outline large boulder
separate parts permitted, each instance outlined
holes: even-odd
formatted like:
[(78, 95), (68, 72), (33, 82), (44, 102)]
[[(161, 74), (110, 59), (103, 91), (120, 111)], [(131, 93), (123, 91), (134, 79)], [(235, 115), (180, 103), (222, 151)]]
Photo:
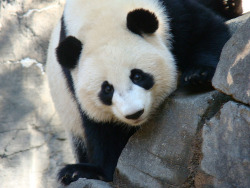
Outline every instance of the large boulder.
[[(202, 158), (200, 169), (195, 179), (196, 187), (201, 187), (230, 188), (237, 187), (241, 188), (250, 187), (250, 149), (250, 134), (250, 110), (249, 106), (250, 102), (250, 24), (250, 17), (249, 14), (239, 19), (242, 26), (238, 28), (229, 41), (227, 42), (222, 51), (221, 57), (212, 82), (214, 87), (218, 90), (230, 96), (235, 100), (242, 103), (230, 102), (226, 103), (214, 117), (205, 124), (203, 131), (203, 142), (202, 146), (203, 160)], [(242, 18), (247, 18), (247, 20), (242, 22)]]
[(241, 16), (234, 19), (229, 20), (225, 23), (229, 26), (230, 31), (232, 34), (236, 32), (241, 26), (245, 24), (248, 19), (249, 17), (250, 19), (250, 12), (248, 13), (247, 13)]
[(201, 169), (206, 173), (213, 177), (214, 187), (219, 188), (245, 188), (249, 187), (250, 183), (250, 123), (250, 108), (246, 106), (233, 102), (227, 102), (222, 108), (211, 120), (207, 122), (203, 129), (203, 142), (202, 151), (204, 155), (201, 164)]
[(250, 16), (247, 21), (243, 25), (243, 26), (239, 28), (229, 41), (227, 42), (222, 51), (219, 63), (214, 76), (212, 83), (215, 88), (220, 91), (228, 95), (230, 95), (236, 100), (242, 102), (246, 104), (250, 104)]
[(115, 177), (115, 184), (119, 187), (159, 187), (178, 187), (183, 185), (192, 186), (194, 182), (189, 180), (189, 176), (191, 179), (191, 171), (194, 171), (196, 167), (194, 165), (199, 163), (201, 156), (200, 148), (201, 144), (201, 130), (205, 120), (213, 116), (215, 112), (219, 110), (220, 105), (229, 99), (225, 96), (216, 91), (200, 94), (189, 95), (182, 92), (177, 92), (169, 99), (165, 102), (160, 111), (154, 118), (131, 138), (122, 153), (119, 160)]

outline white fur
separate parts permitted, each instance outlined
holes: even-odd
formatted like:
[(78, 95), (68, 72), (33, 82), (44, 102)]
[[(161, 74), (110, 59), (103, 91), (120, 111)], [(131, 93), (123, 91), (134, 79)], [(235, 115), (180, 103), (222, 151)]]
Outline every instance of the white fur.
[[(76, 94), (82, 108), (87, 115), (93, 119), (100, 122), (107, 121), (118, 121), (127, 123), (131, 125), (136, 125), (141, 124), (146, 121), (149, 116), (176, 87), (176, 69), (174, 59), (170, 51), (170, 44), (168, 39), (171, 37), (168, 33), (169, 29), (167, 16), (164, 12), (160, 3), (154, 0), (72, 0), (66, 3), (64, 15), (68, 35), (76, 36), (83, 44), (83, 51), (80, 57), (78, 65), (72, 72), (72, 76), (75, 84)], [(61, 69), (55, 57), (55, 49), (58, 44), (60, 29), (58, 25), (52, 36), (49, 50), (47, 70), (52, 94), (56, 106), (66, 125), (73, 131), (77, 133), (82, 132), (79, 115), (75, 104), (66, 88), (66, 83), (61, 71)], [(139, 8), (143, 8), (155, 13), (159, 21), (159, 29), (152, 35), (138, 36), (127, 29), (126, 24), (126, 19), (128, 12)], [(132, 83), (129, 77), (131, 69), (137, 68), (153, 75), (155, 84), (150, 90), (146, 90)], [(100, 100), (98, 96), (102, 83), (106, 80), (114, 86), (114, 93), (111, 106), (104, 105)], [(124, 117), (144, 108), (144, 114), (137, 120), (129, 120)]]
[(66, 81), (61, 69), (61, 67), (58, 63), (56, 59), (55, 52), (55, 48), (58, 46), (60, 29), (60, 24), (58, 24), (55, 28), (52, 34), (51, 39), (52, 39), (49, 45), (49, 48), (47, 58), (46, 72), (47, 72), (50, 89), (53, 101), (58, 112), (62, 123), (67, 131), (65, 132), (69, 133), (72, 132), (76, 135), (82, 136), (84, 132), (83, 131), (81, 123), (81, 119), (76, 105), (67, 87)]
[[(133, 84), (131, 87), (131, 89), (122, 93), (117, 91), (114, 93), (113, 100), (112, 110), (116, 117), (118, 117), (121, 121), (130, 123), (135, 125), (139, 123), (140, 124), (146, 120), (148, 114), (151, 107), (151, 92), (144, 89), (138, 86)], [(141, 110), (144, 110), (144, 114), (138, 119), (136, 120), (132, 120), (128, 121), (128, 119), (124, 118), (128, 115), (129, 115), (133, 114)]]

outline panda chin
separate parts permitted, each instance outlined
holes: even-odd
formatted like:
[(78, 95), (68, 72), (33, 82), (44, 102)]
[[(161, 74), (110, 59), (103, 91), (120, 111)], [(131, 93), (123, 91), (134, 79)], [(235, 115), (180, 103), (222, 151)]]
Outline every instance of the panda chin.
[(125, 123), (131, 126), (140, 126), (146, 122), (147, 120), (147, 118), (143, 117), (142, 118), (135, 120), (128, 121), (124, 121)]
[(132, 126), (140, 126), (146, 122), (146, 120), (138, 120), (134, 121), (134, 122)]

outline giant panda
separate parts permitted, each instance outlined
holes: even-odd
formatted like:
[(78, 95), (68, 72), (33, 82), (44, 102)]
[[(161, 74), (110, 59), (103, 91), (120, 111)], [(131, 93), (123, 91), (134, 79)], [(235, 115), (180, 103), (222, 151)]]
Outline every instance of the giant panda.
[(223, 46), (230, 36), (229, 31), (224, 23), (224, 19), (216, 14), (201, 2), (203, 1), (185, 0), (71, 0), (66, 2), (65, 8), (61, 19), (53, 31), (48, 50), (47, 65), (46, 69), (51, 92), (54, 103), (62, 122), (71, 141), (77, 163), (67, 165), (61, 169), (58, 175), (58, 179), (62, 184), (67, 185), (79, 178), (97, 179), (107, 181), (112, 181), (115, 168), (121, 152), (128, 140), (149, 118), (163, 101), (167, 97), (176, 89), (178, 77), (181, 73), (180, 84), (201, 87), (210, 85)]

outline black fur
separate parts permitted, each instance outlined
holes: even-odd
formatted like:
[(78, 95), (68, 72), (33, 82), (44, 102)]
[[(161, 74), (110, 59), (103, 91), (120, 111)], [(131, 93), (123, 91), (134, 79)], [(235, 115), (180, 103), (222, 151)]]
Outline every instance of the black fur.
[[(178, 66), (182, 73), (182, 83), (194, 85), (199, 84), (199, 87), (204, 84), (209, 84), (214, 73), (223, 46), (230, 36), (228, 29), (225, 25), (223, 19), (212, 12), (211, 7), (208, 8), (194, 0), (160, 0), (168, 13), (170, 18), (170, 23), (171, 33), (173, 37), (173, 46), (172, 51), (175, 56)], [(64, 57), (59, 54), (60, 58), (58, 58), (65, 76), (68, 86), (77, 105), (82, 119), (82, 124), (85, 134), (85, 144), (75, 143), (75, 152), (80, 163), (66, 166), (58, 173), (58, 178), (61, 183), (67, 185), (81, 177), (99, 179), (106, 181), (112, 181), (114, 172), (117, 162), (122, 150), (126, 144), (131, 135), (135, 133), (138, 127), (130, 127), (123, 124), (113, 123), (96, 122), (90, 119), (82, 110), (75, 94), (74, 85), (70, 70), (65, 68), (65, 63), (70, 68), (75, 67), (80, 53), (80, 45), (77, 44), (75, 56)], [(135, 33), (140, 35), (144, 33), (153, 33), (158, 27), (158, 21), (154, 15), (142, 9), (138, 16), (138, 11), (132, 12), (128, 15), (128, 28)], [(136, 84), (146, 89), (150, 89), (154, 84), (154, 80), (151, 75), (145, 73), (138, 69), (131, 70), (131, 80)], [(66, 37), (65, 28), (62, 28), (60, 44)], [(64, 44), (71, 46), (76, 42), (72, 38)], [(64, 53), (72, 53), (68, 46), (62, 48)], [(80, 138), (73, 138), (74, 141)], [(135, 76), (136, 72), (140, 75)], [(138, 27), (133, 24), (138, 24)]]
[(211, 9), (221, 16), (228, 20), (236, 17), (242, 15), (243, 11), (242, 6), (242, 0), (198, 0), (199, 2), (203, 4), (207, 7)]
[[(152, 88), (154, 84), (154, 79), (152, 75), (148, 73), (146, 73), (139, 69), (135, 69), (131, 70), (131, 73), (130, 78), (134, 84), (135, 84), (145, 89), (146, 90), (148, 90)], [(135, 79), (136, 74), (137, 75), (140, 75), (140, 78), (139, 79)]]
[[(101, 87), (101, 91), (99, 93), (99, 95), (98, 95), (103, 104), (108, 105), (112, 105), (112, 99), (114, 91), (114, 89), (112, 85), (111, 85), (106, 81), (104, 81)], [(108, 91), (106, 91), (107, 86), (109, 88), (111, 89)]]
[(87, 140), (87, 147), (89, 162), (98, 166), (102, 168), (104, 175), (104, 180), (108, 181), (112, 181), (114, 172), (117, 162), (122, 150), (126, 144), (128, 140), (138, 129), (138, 127), (123, 127), (125, 126), (118, 123), (113, 123), (109, 122), (105, 123), (98, 123), (91, 120), (83, 113), (83, 122), (85, 133)]
[(75, 150), (75, 156), (76, 158), (79, 163), (88, 163), (89, 161), (88, 162), (87, 151), (86, 144), (84, 142), (83, 138), (75, 136), (72, 138), (73, 148), (74, 152)]
[(60, 43), (56, 50), (57, 59), (60, 64), (64, 67), (70, 69), (71, 69), (75, 68), (78, 62), (82, 49), (82, 43), (76, 38), (72, 36), (69, 36), (66, 38), (61, 42)]
[(218, 16), (211, 10), (194, 0), (162, 0), (167, 13), (171, 19), (170, 24), (171, 32), (173, 36), (172, 41), (173, 46), (172, 51), (175, 56), (179, 70), (182, 72), (181, 81), (181, 85), (185, 86), (188, 85), (198, 85), (201, 89), (211, 85), (211, 81), (218, 63), (221, 51), (225, 43), (230, 37), (230, 33), (222, 18)]
[(81, 163), (70, 165), (66, 165), (58, 174), (58, 179), (62, 184), (67, 185), (79, 178), (83, 178), (96, 179), (107, 181), (113, 181), (113, 175), (117, 162), (122, 150), (126, 144), (128, 140), (138, 129), (138, 127), (124, 127), (120, 124), (112, 123), (98, 123), (94, 121), (89, 119), (81, 110), (80, 112), (82, 116), (83, 123), (83, 127), (85, 132), (87, 143), (87, 151), (88, 163)]
[(157, 30), (159, 25), (158, 20), (154, 13), (144, 9), (137, 9), (128, 13), (127, 18), (127, 28), (132, 32), (136, 34), (141, 35), (144, 33), (148, 34), (152, 34)]

